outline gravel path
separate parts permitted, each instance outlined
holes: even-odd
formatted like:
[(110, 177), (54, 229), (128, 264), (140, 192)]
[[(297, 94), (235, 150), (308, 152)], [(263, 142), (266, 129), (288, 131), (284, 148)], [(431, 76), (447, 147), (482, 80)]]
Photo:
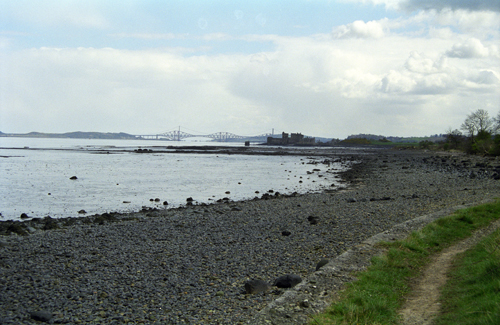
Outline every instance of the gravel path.
[(128, 215), (109, 214), (66, 221), (43, 220), (29, 224), (29, 236), (0, 236), (0, 324), (35, 324), (37, 319), (50, 323), (87, 324), (244, 324), (287, 289), (273, 288), (267, 293), (245, 294), (244, 283), (250, 279), (261, 279), (271, 283), (279, 276), (292, 273), (305, 277), (313, 273), (318, 262), (324, 258), (331, 259), (367, 238), (415, 217), (461, 204), (469, 204), (500, 196), (500, 182), (496, 179), (500, 170), (500, 161), (458, 155), (386, 150), (365, 150), (344, 155), (343, 159), (356, 159), (359, 163), (341, 176), (351, 186), (344, 190), (298, 196), (269, 196), (263, 199), (240, 202), (230, 202), (207, 206), (189, 206), (185, 208), (162, 211), (145, 211)]

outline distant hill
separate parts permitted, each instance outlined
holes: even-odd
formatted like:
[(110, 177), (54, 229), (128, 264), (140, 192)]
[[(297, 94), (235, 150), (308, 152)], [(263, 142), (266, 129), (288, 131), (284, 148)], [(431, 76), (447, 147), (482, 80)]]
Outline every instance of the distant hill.
[(438, 134), (425, 137), (406, 137), (388, 136), (369, 134), (358, 134), (354, 135), (347, 136), (347, 139), (364, 139), (378, 141), (385, 139), (395, 143), (413, 143), (423, 141), (425, 140), (434, 142), (443, 141), (446, 139), (444, 134)]
[(9, 134), (0, 132), (0, 137), (20, 137), (43, 138), (71, 138), (94, 139), (136, 139), (137, 137), (133, 135), (121, 132), (119, 133), (112, 133), (90, 132), (85, 132), (77, 131), (79, 132), (57, 133), (49, 133), (33, 132), (22, 134)]

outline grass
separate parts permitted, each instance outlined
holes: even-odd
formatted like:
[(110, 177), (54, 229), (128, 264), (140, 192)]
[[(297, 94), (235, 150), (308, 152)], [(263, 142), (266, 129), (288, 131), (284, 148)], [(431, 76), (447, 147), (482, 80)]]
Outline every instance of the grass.
[[(404, 301), (405, 296), (411, 292), (411, 280), (420, 275), (424, 266), (429, 263), (432, 255), (453, 244), (471, 235), (473, 231), (489, 224), (500, 217), (500, 200), (492, 203), (461, 210), (450, 216), (444, 217), (428, 225), (421, 230), (413, 233), (405, 239), (392, 243), (382, 243), (387, 249), (387, 253), (382, 256), (373, 258), (371, 266), (365, 271), (356, 274), (358, 281), (349, 284), (340, 295), (340, 299), (329, 307), (325, 313), (313, 316), (310, 324), (399, 324), (400, 318), (398, 312)], [(494, 270), (496, 275), (496, 284), (498, 289), (500, 276), (496, 272), (495, 266), (489, 266), (489, 270)], [(498, 304), (499, 291), (496, 291), (497, 298), (496, 303)], [(446, 320), (440, 324), (448, 324)], [(450, 318), (453, 313), (450, 308)]]
[(435, 325), (462, 324), (497, 324), (500, 320), (500, 230), (497, 230), (491, 235), (483, 239), (477, 246), (461, 255), (461, 257), (455, 261), (453, 268), (449, 275), (450, 278), (442, 291), (442, 313), (435, 321)]

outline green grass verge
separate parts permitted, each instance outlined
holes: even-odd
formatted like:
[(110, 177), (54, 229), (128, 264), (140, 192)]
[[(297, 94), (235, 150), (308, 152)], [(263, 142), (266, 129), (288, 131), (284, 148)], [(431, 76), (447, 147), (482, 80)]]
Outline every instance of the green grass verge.
[(418, 232), (414, 232), (405, 239), (392, 243), (381, 243), (389, 250), (382, 256), (373, 258), (371, 266), (365, 271), (356, 274), (358, 281), (348, 284), (345, 289), (340, 295), (340, 299), (327, 309), (325, 313), (313, 316), (310, 324), (398, 324), (400, 320), (398, 312), (401, 307), (405, 297), (410, 291), (410, 281), (421, 274), (424, 266), (429, 263), (431, 255), (436, 253), (458, 241), (471, 235), (473, 231), (489, 224), (500, 217), (500, 200), (493, 203), (478, 206), (458, 211), (453, 215), (441, 218), (431, 223)]
[(435, 325), (470, 324), (478, 325), (487, 324), (491, 325), (500, 323), (500, 230), (498, 230), (481, 241), (478, 245), (464, 253), (454, 263), (453, 268), (449, 275), (449, 279), (442, 291), (441, 304), (442, 302), (442, 313), (434, 322)]

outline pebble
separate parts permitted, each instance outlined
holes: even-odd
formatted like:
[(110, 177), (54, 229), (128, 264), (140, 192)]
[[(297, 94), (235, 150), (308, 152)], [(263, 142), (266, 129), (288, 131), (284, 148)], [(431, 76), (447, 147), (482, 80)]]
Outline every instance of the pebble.
[[(230, 324), (244, 323), (288, 289), (264, 290), (250, 295), (245, 292), (245, 283), (253, 279), (260, 279), (268, 284), (284, 274), (293, 274), (303, 279), (315, 272), (319, 261), (332, 259), (365, 239), (406, 220), (463, 203), (474, 203), (500, 195), (500, 184), (488, 169), (461, 164), (463, 157), (450, 155), (443, 161), (434, 154), (380, 150), (344, 153), (343, 159), (354, 161), (352, 169), (340, 175), (349, 187), (306, 195), (274, 196), (242, 202), (225, 201), (211, 205), (195, 205), (191, 197), (186, 200), (190, 205), (179, 209), (149, 210), (123, 215), (108, 214), (57, 222), (53, 219), (26, 222), (37, 230), (21, 235), (0, 236), (0, 323), (5, 324), (33, 324), (32, 311), (52, 311), (50, 322), (62, 324), (87, 323)], [(336, 157), (338, 153), (323, 150), (321, 154)], [(310, 308), (310, 302), (304, 301), (298, 308)], [(474, 178), (469, 177), (474, 167)], [(284, 230), (294, 235), (285, 236)]]

